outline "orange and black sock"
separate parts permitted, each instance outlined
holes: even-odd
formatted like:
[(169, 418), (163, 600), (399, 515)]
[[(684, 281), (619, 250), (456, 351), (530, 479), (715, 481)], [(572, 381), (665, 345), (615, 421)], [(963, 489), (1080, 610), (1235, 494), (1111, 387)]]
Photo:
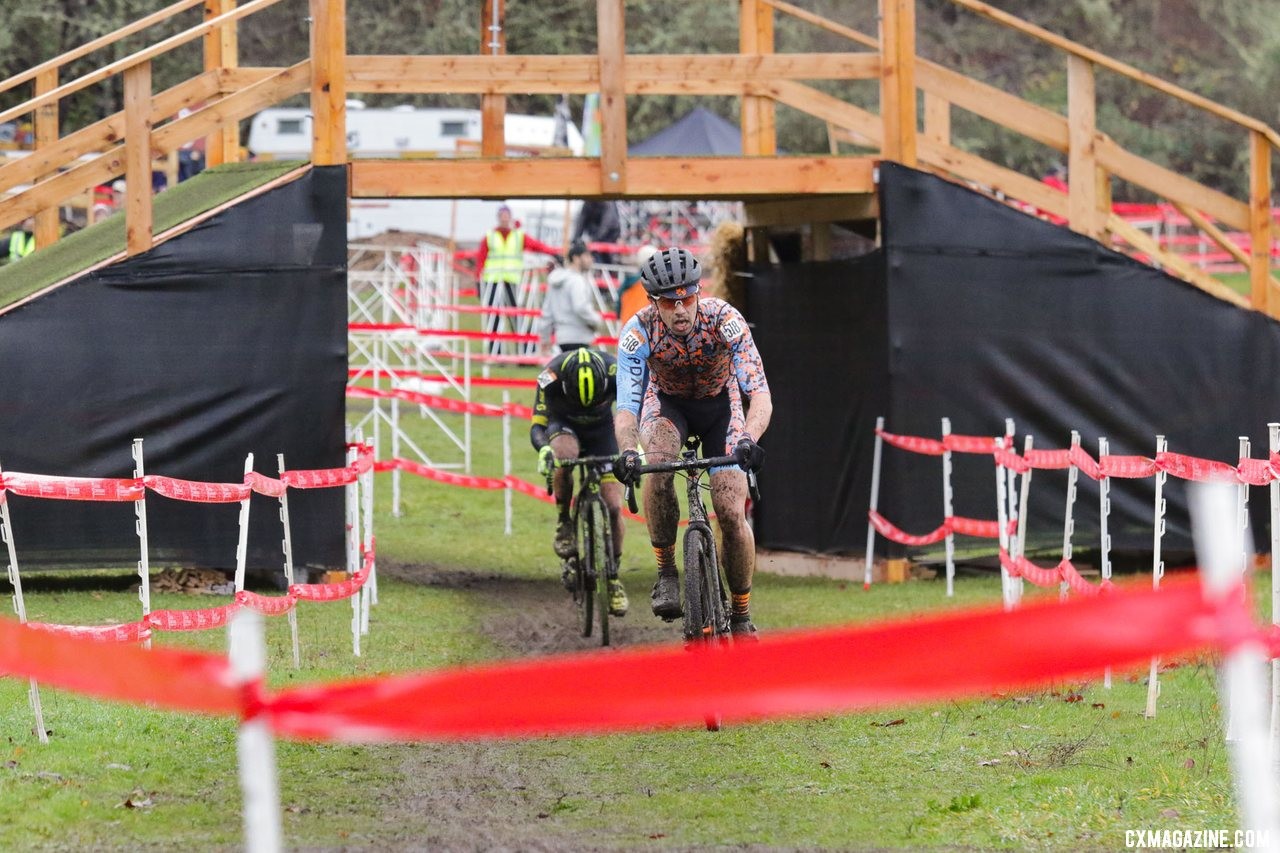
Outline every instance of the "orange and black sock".
[(745, 616), (749, 614), (749, 609), (751, 590), (741, 593), (731, 593), (732, 600), (731, 609), (732, 615), (739, 616)]
[(659, 575), (674, 575), (678, 574), (675, 562), (675, 544), (674, 543), (664, 546), (652, 546), (657, 560)]

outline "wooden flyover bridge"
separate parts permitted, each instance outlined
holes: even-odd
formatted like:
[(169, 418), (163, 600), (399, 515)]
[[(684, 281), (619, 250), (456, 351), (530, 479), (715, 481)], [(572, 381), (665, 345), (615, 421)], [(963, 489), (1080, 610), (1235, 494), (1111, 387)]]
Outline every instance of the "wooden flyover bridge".
[[(875, 218), (874, 165), (882, 158), (925, 169), (1065, 221), (1072, 230), (1145, 257), (1214, 294), (1280, 317), (1280, 286), (1270, 273), (1270, 255), (1278, 230), (1271, 217), (1272, 161), (1280, 136), (1266, 124), (1003, 12), (979, 0), (947, 0), (963, 10), (1053, 49), (1065, 64), (1069, 95), (1064, 115), (917, 56), (915, 0), (878, 0), (879, 33), (864, 33), (780, 0), (722, 0), (724, 25), (738, 27), (738, 53), (699, 55), (627, 54), (623, 0), (597, 0), (598, 48), (590, 55), (517, 55), (507, 53), (503, 23), (506, 4), (530, 0), (475, 0), (480, 40), (475, 55), (353, 55), (346, 50), (346, 0), (179, 0), (116, 31), (0, 82), (0, 95), (31, 96), (0, 111), (0, 122), (34, 117), (35, 151), (0, 165), (0, 233), (34, 215), (39, 248), (58, 240), (58, 205), (122, 175), (126, 181), (127, 253), (136, 255), (154, 244), (150, 171), (153, 158), (204, 137), (210, 166), (234, 161), (240, 155), (239, 123), (261, 110), (309, 93), (313, 125), (311, 165), (348, 167), (350, 197), (525, 197), (735, 199), (747, 202), (747, 225), (758, 239), (771, 226), (805, 224), (811, 229), (807, 252), (817, 259), (829, 253), (831, 225)], [(1099, 73), (1127, 77), (1235, 128), (1249, 155), (1248, 197), (1237, 199), (1126, 149), (1097, 128)], [(481, 103), (483, 131), (479, 157), (400, 160), (348, 159), (346, 98), (364, 93), (473, 95)], [(641, 158), (627, 156), (627, 98), (677, 94), (740, 98), (742, 157)], [(503, 137), (505, 96), (512, 93), (600, 94), (602, 132), (599, 157), (509, 157)], [(1251, 296), (1246, 301), (1112, 212), (1112, 180), (1122, 180), (1173, 206), (1250, 272)], [(1073, 178), (1065, 194), (1028, 175), (964, 150), (951, 135), (951, 119), (960, 109), (1061, 153)], [(238, 33), (254, 26), (253, 16), (277, 4), (292, 4), (311, 21), (308, 57), (287, 67), (244, 67), (239, 64)], [(774, 113), (779, 104), (815, 117), (827, 125), (832, 150), (817, 155), (778, 155)], [(63, 99), (110, 86), (122, 87), (124, 109), (66, 133), (57, 119)], [(839, 52), (791, 53), (775, 51), (775, 21), (787, 15), (841, 37), (848, 48)], [(167, 22), (191, 18), (190, 26), (70, 80), (65, 66)], [(153, 66), (200, 46), (203, 70), (159, 92), (153, 84)], [(878, 111), (824, 94), (813, 81), (878, 81)], [(1228, 232), (1248, 234), (1247, 248), (1241, 248)]]

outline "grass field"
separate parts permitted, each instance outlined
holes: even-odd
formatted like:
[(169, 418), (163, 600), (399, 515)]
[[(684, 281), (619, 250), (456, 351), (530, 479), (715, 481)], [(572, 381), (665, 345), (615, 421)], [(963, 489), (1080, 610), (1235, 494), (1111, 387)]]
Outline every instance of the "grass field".
[[(1111, 690), (1097, 682), (934, 705), (732, 727), (721, 731), (677, 730), (591, 737), (361, 746), (279, 743), (280, 780), (287, 845), (312, 849), (655, 849), (754, 846), (772, 848), (1117, 849), (1127, 829), (1236, 827), (1211, 666), (1190, 660), (1164, 673), (1159, 717), (1144, 720), (1145, 673), (1117, 673)], [(502, 535), (502, 493), (475, 491), (404, 477), (404, 517), (390, 517), (390, 475), (380, 473), (377, 488), (380, 596), (362, 658), (352, 658), (347, 603), (301, 605), (303, 668), (291, 670), (286, 620), (269, 620), (270, 681), (282, 685), (595, 647), (572, 630), (573, 615), (550, 548), (553, 508), (516, 494), (513, 535)], [(0, 681), (0, 715), (7, 736), (0, 779), (0, 848), (233, 848), (241, 838), (233, 722), (91, 701), (54, 690), (43, 691), (49, 746), (35, 742), (23, 682)], [(754, 608), (762, 632), (999, 601), (996, 578), (961, 578), (950, 601), (940, 580), (863, 590), (836, 580), (759, 576)], [(84, 624), (137, 619), (137, 601), (124, 570), (76, 577), (29, 577), (27, 604), (32, 619)], [(614, 629), (619, 645), (677, 642), (677, 631), (646, 613), (652, 561), (642, 527), (630, 523), (623, 565), (634, 608)], [(476, 474), (500, 474), (500, 421), (475, 420)], [(226, 637), (218, 632), (158, 635), (161, 645), (222, 649)], [(437, 461), (451, 461), (445, 443), (414, 413), (410, 431)], [(523, 423), (512, 433), (517, 474), (536, 480)], [(223, 599), (158, 594), (155, 607), (196, 608)], [(367, 401), (351, 401), (354, 417)]]

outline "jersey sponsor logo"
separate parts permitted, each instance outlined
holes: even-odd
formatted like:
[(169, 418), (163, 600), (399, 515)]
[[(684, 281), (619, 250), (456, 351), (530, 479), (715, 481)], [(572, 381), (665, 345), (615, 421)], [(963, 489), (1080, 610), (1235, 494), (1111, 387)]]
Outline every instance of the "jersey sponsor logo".
[(741, 322), (737, 317), (732, 317), (721, 324), (721, 330), (723, 335), (726, 340), (733, 340), (739, 337), (743, 332), (743, 327)]
[(639, 335), (634, 330), (627, 333), (619, 342), (619, 351), (627, 354), (632, 355), (641, 347), (642, 341)]
[(537, 377), (537, 383), (540, 388), (546, 389), (555, 382), (557, 377), (549, 370), (543, 370)]

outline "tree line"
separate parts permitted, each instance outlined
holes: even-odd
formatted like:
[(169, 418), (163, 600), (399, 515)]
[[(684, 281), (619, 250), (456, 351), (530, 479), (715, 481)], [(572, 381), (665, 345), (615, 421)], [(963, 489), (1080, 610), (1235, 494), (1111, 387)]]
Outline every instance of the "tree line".
[[(1280, 123), (1280, 19), (1271, 0), (1000, 0), (999, 8), (1275, 126)], [(1246, 194), (1249, 155), (1246, 135), (1169, 97), (1111, 73), (1098, 72), (1098, 126), (1126, 147), (1206, 184), (1238, 196)], [(1064, 114), (1066, 106), (1066, 56), (943, 0), (917, 0), (917, 44), (920, 55)], [(372, 54), (471, 54), (479, 51), (482, 0), (348, 0), (348, 51)], [(7, 25), (0, 29), (0, 77), (12, 75), (161, 8), (160, 0), (5, 0)], [(627, 51), (634, 53), (724, 53), (738, 50), (737, 2), (728, 0), (626, 0)], [(575, 54), (596, 52), (595, 4), (584, 0), (506, 0), (505, 31), (508, 53)], [(306, 0), (286, 0), (239, 25), (240, 64), (247, 66), (278, 66), (304, 59), (308, 48)], [(951, 127), (956, 145), (1030, 174), (1042, 174), (1064, 164), (1062, 154), (956, 109)], [(648, 96), (628, 98), (628, 137), (634, 142), (648, 137), (696, 106), (703, 106), (736, 123), (739, 101), (730, 97)], [(775, 39), (778, 52), (862, 50), (847, 40), (786, 15), (777, 14)], [(792, 154), (829, 151), (825, 123), (780, 106), (777, 119), (779, 148)], [(117, 80), (64, 101), (62, 119), (67, 130), (82, 126), (120, 108), (123, 84)], [(91, 70), (201, 20), (197, 8), (141, 36), (131, 37), (70, 66), (62, 80)], [(793, 0), (796, 5), (873, 36), (876, 32), (876, 0)], [(154, 63), (154, 86), (158, 90), (190, 77), (202, 67), (198, 41)], [(814, 86), (874, 111), (879, 98), (873, 81), (824, 81)], [(370, 105), (477, 106), (476, 96), (361, 96)], [(551, 115), (553, 95), (509, 95), (508, 110)], [(15, 104), (30, 88), (0, 94), (0, 107)], [(1116, 198), (1135, 198), (1132, 188), (1116, 186)], [(581, 118), (582, 96), (570, 102), (575, 119)]]

